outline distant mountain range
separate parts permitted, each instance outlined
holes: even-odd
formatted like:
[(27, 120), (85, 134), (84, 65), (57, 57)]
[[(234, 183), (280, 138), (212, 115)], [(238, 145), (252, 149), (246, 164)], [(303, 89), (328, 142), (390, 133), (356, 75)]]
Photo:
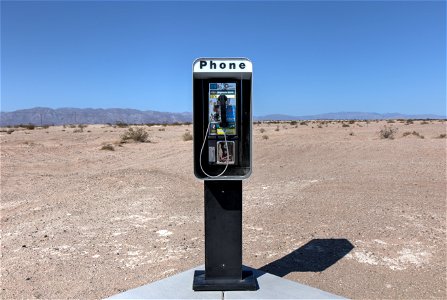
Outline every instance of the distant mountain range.
[(313, 115), (297, 116), (288, 115), (280, 114), (274, 114), (261, 116), (254, 119), (261, 120), (353, 120), (371, 120), (394, 119), (444, 119), (447, 117), (433, 114), (422, 114), (412, 115), (397, 113), (386, 113), (382, 114), (378, 113), (358, 112), (338, 112), (336, 113), (329, 113)]
[(105, 124), (110, 123), (114, 124), (118, 122), (133, 124), (158, 123), (192, 122), (192, 114), (188, 112), (182, 113), (176, 113), (152, 111), (142, 111), (134, 109), (130, 109), (112, 108), (108, 109), (76, 108), (61, 108), (55, 109), (40, 107), (18, 110), (11, 112), (0, 112), (0, 126), (24, 124), (47, 125), (80, 124)]
[[(176, 113), (152, 111), (144, 111), (133, 109), (109, 108), (111, 109), (73, 108), (62, 108), (56, 109), (40, 107), (18, 110), (11, 112), (0, 112), (0, 126), (24, 124), (47, 125), (80, 124), (101, 124), (122, 122), (132, 124), (190, 122), (192, 121), (192, 113), (188, 112), (180, 113)], [(380, 119), (445, 119), (445, 116), (430, 114), (409, 115), (397, 113), (388, 113), (384, 114), (359, 112), (339, 112), (314, 115), (298, 116), (275, 114), (253, 117), (256, 121), (269, 120), (342, 120), (359, 119), (363, 120)]]

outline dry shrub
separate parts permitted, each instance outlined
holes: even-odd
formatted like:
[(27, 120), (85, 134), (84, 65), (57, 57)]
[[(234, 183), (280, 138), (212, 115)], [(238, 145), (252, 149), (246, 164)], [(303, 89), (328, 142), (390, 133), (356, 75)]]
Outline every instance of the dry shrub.
[(387, 123), (395, 123), (395, 121), (393, 120), (387, 120)]
[(130, 126), (128, 124), (121, 121), (117, 121), (115, 124), (115, 126), (121, 128), (126, 128)]
[(429, 124), (429, 122), (425, 121), (423, 121), (419, 124), (424, 125)]
[(83, 128), (79, 128), (81, 129), (77, 129), (73, 130), (73, 133), (82, 133), (83, 132)]
[(264, 133), (265, 131), (264, 127), (263, 129), (262, 127), (260, 130), (261, 133)]
[(280, 130), (278, 125), (275, 130), (275, 131), (279, 131)]
[(397, 128), (390, 127), (384, 126), (384, 128), (380, 130), (379, 135), (381, 139), (394, 139), (394, 135), (397, 131)]
[(441, 138), (446, 138), (446, 134), (444, 133), (445, 134), (440, 134), (437, 138), (443, 139)]
[(115, 147), (114, 149), (113, 145), (109, 144), (105, 144), (107, 145), (103, 145), (100, 149), (100, 150), (115, 151)]
[(415, 131), (411, 132), (407, 131), (408, 132), (404, 132), (402, 136), (405, 137), (409, 135), (413, 135), (418, 137), (422, 139), (424, 139), (424, 136)]
[(350, 136), (354, 136), (354, 132), (350, 132), (349, 134)]
[(165, 128), (159, 128), (158, 131), (165, 131)]
[(303, 125), (308, 126), (308, 122), (307, 121), (303, 121), (299, 123), (301, 124), (299, 125)]
[(193, 137), (191, 133), (190, 132), (186, 132), (182, 135), (183, 141), (188, 141), (193, 140)]
[(122, 143), (126, 143), (130, 141), (145, 143), (143, 142), (149, 142), (148, 138), (149, 134), (142, 128), (137, 128), (135, 129), (132, 127), (125, 132), (121, 135), (121, 141)]
[(407, 119), (405, 123), (407, 125), (413, 124), (414, 123), (412, 119)]
[(265, 140), (269, 139), (268, 135), (264, 135), (261, 137)]
[(355, 120), (351, 120), (347, 123), (352, 124), (353, 124), (357, 121)]
[(33, 130), (35, 129), (35, 125), (30, 123), (31, 124), (21, 125), (19, 126), (29, 130)]
[(297, 121), (292, 121), (291, 120), (290, 125), (294, 126), (297, 125)]
[(343, 122), (342, 127), (350, 127), (350, 125), (345, 123), (344, 124)]

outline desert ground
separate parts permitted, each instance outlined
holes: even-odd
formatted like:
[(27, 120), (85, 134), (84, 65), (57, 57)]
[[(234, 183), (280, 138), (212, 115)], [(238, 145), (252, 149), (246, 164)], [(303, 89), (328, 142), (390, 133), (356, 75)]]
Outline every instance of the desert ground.
[[(392, 298), (409, 299), (446, 298), (446, 122), (436, 120), (426, 122), (418, 121), (408, 124), (404, 121), (354, 122), (321, 122), (266, 124), (253, 124), (253, 175), (244, 182), (243, 223), (244, 265), (262, 269), (282, 277), (349, 298)], [(1, 299), (34, 298), (102, 298), (164, 278), (204, 263), (203, 183), (194, 178), (192, 167), (192, 141), (182, 139), (185, 132), (192, 131), (191, 125), (161, 126), (140, 126), (149, 133), (149, 142), (119, 144), (120, 136), (129, 129), (103, 125), (90, 125), (83, 129), (58, 126), (30, 130), (20, 127), (8, 135), (6, 127), (1, 134)], [(397, 129), (393, 139), (380, 139), (379, 132), (385, 125)], [(110, 143), (114, 151), (100, 149)]]

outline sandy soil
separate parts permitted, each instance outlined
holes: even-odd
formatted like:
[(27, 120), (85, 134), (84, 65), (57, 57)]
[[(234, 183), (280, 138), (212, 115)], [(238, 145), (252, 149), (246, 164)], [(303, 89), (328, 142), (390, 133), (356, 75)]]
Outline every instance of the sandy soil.
[[(316, 123), (294, 126), (268, 124), (254, 125), (254, 168), (252, 177), (244, 183), (244, 264), (337, 294), (353, 298), (446, 298), (446, 139), (436, 137), (446, 132), (446, 122), (434, 121), (424, 125), (417, 121), (409, 126), (399, 122), (390, 125), (399, 129), (394, 140), (379, 139), (378, 132), (387, 122), (373, 123), (358, 122), (346, 128), (335, 122), (318, 129)], [(11, 134), (1, 133), (1, 298), (103, 298), (169, 276), (203, 263), (203, 183), (194, 178), (192, 170), (192, 141), (182, 141), (182, 135), (190, 126), (148, 127), (152, 143), (128, 143), (112, 151), (100, 150), (103, 144), (116, 142), (125, 128), (113, 128), (106, 125), (90, 125), (81, 133), (74, 133), (74, 128), (51, 127), (47, 129), (17, 130)], [(426, 137), (401, 136), (406, 131), (416, 131)]]

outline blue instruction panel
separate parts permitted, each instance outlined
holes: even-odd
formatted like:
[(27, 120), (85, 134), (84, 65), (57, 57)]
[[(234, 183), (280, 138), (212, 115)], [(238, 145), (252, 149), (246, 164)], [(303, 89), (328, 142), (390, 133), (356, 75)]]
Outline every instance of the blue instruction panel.
[[(236, 135), (236, 83), (235, 82), (231, 83), (209, 83), (209, 113), (210, 131), (210, 135), (223, 135), (225, 130), (225, 135)], [(221, 106), (218, 101), (219, 95), (225, 95), (227, 99), (226, 104), (226, 127), (221, 129), (222, 115), (222, 110)]]

